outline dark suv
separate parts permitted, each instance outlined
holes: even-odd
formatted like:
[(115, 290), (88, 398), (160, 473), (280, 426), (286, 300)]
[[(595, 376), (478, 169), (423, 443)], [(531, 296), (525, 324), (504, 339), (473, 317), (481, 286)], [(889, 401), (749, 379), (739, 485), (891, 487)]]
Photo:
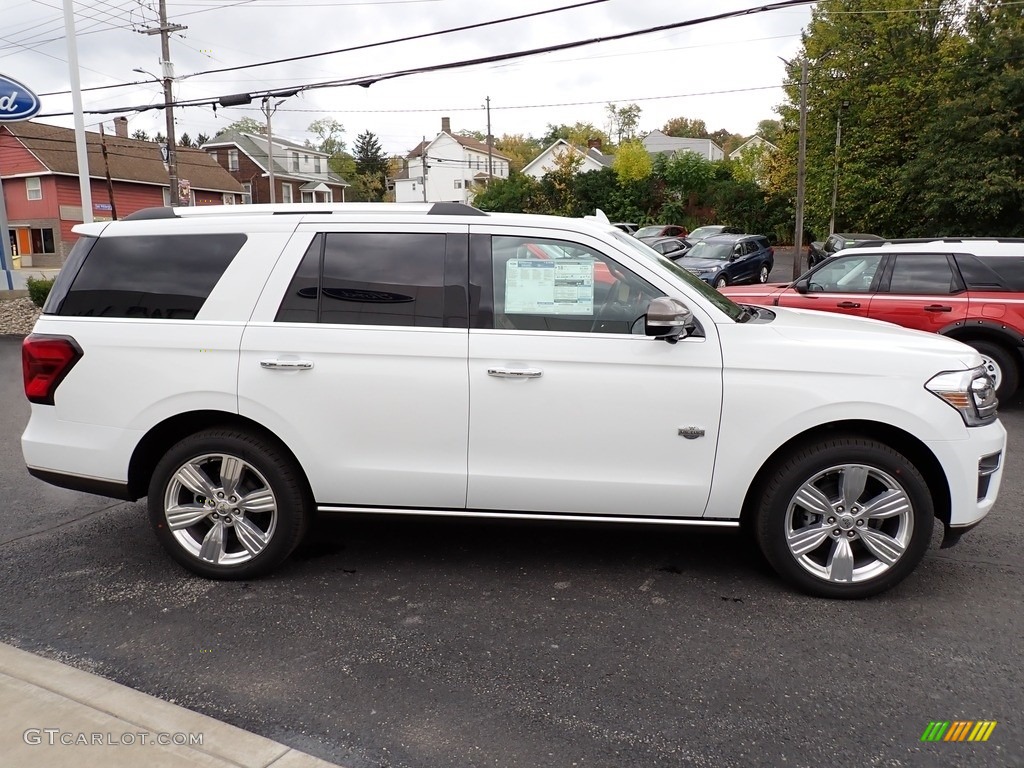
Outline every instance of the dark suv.
[(774, 264), (774, 250), (765, 236), (744, 234), (721, 234), (711, 236), (697, 242), (683, 257), (675, 259), (676, 263), (716, 288), (722, 288), (728, 285), (744, 283), (766, 283)]
[(861, 233), (834, 233), (823, 242), (816, 241), (811, 243), (808, 249), (808, 267), (812, 267), (841, 250), (872, 241), (883, 241), (883, 238), (873, 234)]

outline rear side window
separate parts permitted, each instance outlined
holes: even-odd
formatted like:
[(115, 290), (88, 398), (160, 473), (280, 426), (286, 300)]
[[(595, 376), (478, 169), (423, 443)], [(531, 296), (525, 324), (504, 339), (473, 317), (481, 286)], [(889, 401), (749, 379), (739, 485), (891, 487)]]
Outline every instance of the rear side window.
[(997, 290), (1024, 291), (1024, 252), (1019, 256), (978, 256), (962, 254), (957, 255), (956, 259), (962, 275), (969, 288), (985, 290)]
[(299, 266), (276, 316), (276, 322), (316, 322), (333, 324), (443, 327), (445, 316), (445, 273), (446, 235), (441, 233), (327, 233), (316, 236)]
[(961, 288), (945, 254), (900, 254), (895, 257), (895, 262), (890, 280), (889, 292), (896, 294), (950, 294), (958, 292)]
[(244, 234), (163, 235), (104, 237), (94, 240), (90, 249), (74, 250), (61, 273), (61, 279), (67, 273), (70, 286), (66, 291), (60, 290), (47, 303), (45, 312), (66, 316), (162, 319), (194, 319), (226, 269), (247, 239)]

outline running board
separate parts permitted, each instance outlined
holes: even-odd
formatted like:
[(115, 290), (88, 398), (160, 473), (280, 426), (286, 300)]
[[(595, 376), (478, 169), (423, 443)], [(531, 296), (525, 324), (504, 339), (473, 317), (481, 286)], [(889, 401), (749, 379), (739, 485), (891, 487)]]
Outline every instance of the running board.
[(437, 509), (415, 509), (380, 507), (318, 505), (317, 510), (324, 513), (355, 513), (411, 516), (529, 520), (640, 524), (671, 525), (728, 528), (739, 528), (740, 524), (738, 520), (703, 519), (697, 518), (666, 518), (658, 517), (590, 515), (566, 513), (543, 513), (480, 511)]

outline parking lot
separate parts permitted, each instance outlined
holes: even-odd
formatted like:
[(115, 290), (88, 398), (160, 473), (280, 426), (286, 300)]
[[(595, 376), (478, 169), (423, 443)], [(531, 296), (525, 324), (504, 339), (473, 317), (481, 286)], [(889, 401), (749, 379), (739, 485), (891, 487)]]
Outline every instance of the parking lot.
[[(1024, 494), (1024, 397), (1000, 409), (1011, 439), (1002, 495), (991, 517), (949, 551), (934, 545), (914, 575), (882, 597), (856, 603), (807, 599), (784, 585), (730, 533), (503, 522), (341, 518), (319, 524), (305, 547), (271, 578), (252, 582), (212, 582), (190, 576), (166, 557), (150, 531), (143, 506), (54, 489), (26, 475), (17, 442), (29, 412), (21, 392), (19, 337), (0, 337), (0, 552), (0, 582), (5, 586), (0, 641), (88, 670), (351, 768), (503, 766), (1024, 766), (1024, 670), (1019, 660), (1024, 619), (1021, 511)], [(922, 743), (919, 737), (932, 720), (996, 720), (998, 725), (985, 743)]]

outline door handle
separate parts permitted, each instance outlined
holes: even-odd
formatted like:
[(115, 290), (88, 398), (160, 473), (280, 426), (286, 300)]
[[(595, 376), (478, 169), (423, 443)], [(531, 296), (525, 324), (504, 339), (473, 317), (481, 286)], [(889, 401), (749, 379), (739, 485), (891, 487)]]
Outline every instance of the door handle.
[(837, 308), (860, 308), (861, 304), (857, 302), (849, 301), (844, 301), (837, 303)]
[(489, 376), (517, 379), (534, 378), (540, 378), (542, 375), (542, 370), (533, 368), (519, 369), (497, 368), (489, 368), (487, 372)]
[(308, 370), (313, 368), (313, 362), (302, 360), (283, 360), (269, 359), (260, 361), (261, 368), (275, 370)]
[(936, 313), (943, 312), (952, 312), (952, 306), (938, 305), (929, 305), (922, 308), (927, 312), (932, 312)]

